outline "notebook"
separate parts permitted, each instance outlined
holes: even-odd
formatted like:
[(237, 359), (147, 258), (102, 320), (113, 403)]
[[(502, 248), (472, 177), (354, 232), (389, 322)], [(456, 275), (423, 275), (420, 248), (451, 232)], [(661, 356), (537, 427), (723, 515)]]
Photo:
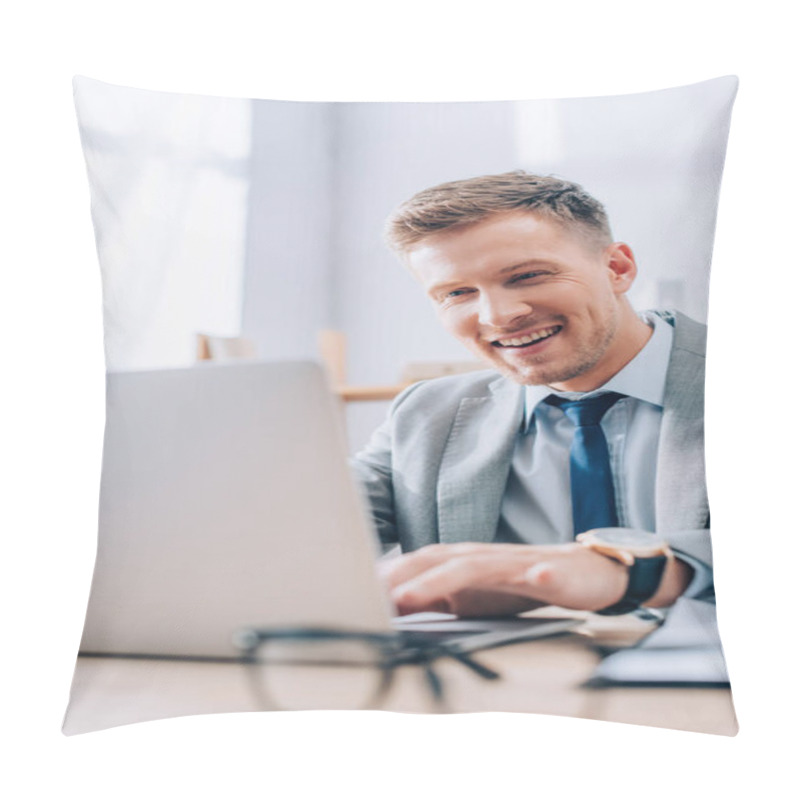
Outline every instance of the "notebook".
[[(181, 368), (107, 374), (107, 412), (100, 497), (98, 550), (80, 653), (216, 659), (237, 657), (234, 637), (242, 628), (280, 626), (326, 627), (362, 631), (392, 631), (395, 613), (376, 572), (377, 540), (360, 491), (348, 471), (342, 407), (329, 389), (322, 368), (315, 363), (244, 360), (221, 364), (207, 363)], [(450, 620), (444, 615), (401, 618), (406, 628), (462, 638), (461, 649), (467, 650), (567, 631), (576, 621), (563, 619)]]

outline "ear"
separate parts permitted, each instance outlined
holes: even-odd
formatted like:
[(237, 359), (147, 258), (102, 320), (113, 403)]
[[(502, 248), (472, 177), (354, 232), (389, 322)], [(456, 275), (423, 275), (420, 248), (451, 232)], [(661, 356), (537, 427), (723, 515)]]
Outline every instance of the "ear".
[(629, 290), (634, 281), (637, 274), (637, 267), (632, 250), (626, 243), (616, 242), (607, 247), (605, 253), (609, 275), (613, 291), (617, 294), (623, 294)]

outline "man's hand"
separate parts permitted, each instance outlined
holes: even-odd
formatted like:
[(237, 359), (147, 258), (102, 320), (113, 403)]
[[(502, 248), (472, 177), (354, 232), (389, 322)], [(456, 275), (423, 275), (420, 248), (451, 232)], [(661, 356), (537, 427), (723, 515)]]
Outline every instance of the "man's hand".
[[(441, 611), (466, 616), (510, 615), (544, 605), (551, 605), (595, 611), (612, 605), (622, 598), (627, 587), (628, 571), (624, 566), (579, 544), (536, 545), (460, 543), (432, 545), (381, 563), (380, 570), (400, 614), (428, 611)], [(674, 602), (688, 584), (692, 570), (682, 562), (671, 558), (660, 589), (649, 605), (667, 605)]]

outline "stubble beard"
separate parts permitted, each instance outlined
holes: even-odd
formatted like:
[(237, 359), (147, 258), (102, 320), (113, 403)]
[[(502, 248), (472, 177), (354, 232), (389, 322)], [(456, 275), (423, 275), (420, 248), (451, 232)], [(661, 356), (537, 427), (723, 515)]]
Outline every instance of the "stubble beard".
[[(607, 317), (603, 326), (595, 331), (590, 341), (581, 344), (565, 364), (562, 359), (559, 364), (547, 365), (548, 358), (546, 354), (532, 357), (530, 362), (521, 367), (515, 367), (500, 359), (491, 365), (503, 375), (513, 381), (522, 385), (552, 385), (566, 382), (582, 375), (594, 368), (603, 358), (617, 333), (620, 321), (612, 314)], [(537, 368), (537, 362), (542, 366)]]

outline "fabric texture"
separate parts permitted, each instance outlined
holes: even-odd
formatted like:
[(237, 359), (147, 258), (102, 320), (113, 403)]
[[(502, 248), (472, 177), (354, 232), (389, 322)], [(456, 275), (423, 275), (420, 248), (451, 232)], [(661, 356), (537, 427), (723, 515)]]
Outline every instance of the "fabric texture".
[[(246, 341), (261, 360), (293, 362), (319, 360), (318, 332), (335, 327), (348, 338), (348, 382), (369, 385), (394, 383), (405, 362), (451, 362), (465, 355), (429, 314), (425, 300), (380, 241), (380, 231), (391, 211), (415, 192), (444, 181), (517, 169), (575, 180), (607, 207), (616, 238), (631, 245), (641, 269), (629, 296), (633, 308), (674, 307), (684, 312), (664, 315), (674, 329), (664, 394), (651, 414), (661, 414), (655, 485), (655, 528), (677, 552), (709, 568), (712, 564), (703, 438), (705, 326), (708, 285), (718, 195), (737, 78), (730, 76), (691, 85), (633, 95), (498, 102), (371, 103), (254, 100), (153, 92), (76, 77), (75, 101), (89, 182), (103, 292), (106, 367), (109, 373), (197, 368), (198, 342), (214, 337)], [(414, 384), (393, 402), (388, 418), (353, 462), (383, 545), (410, 551), (437, 542), (494, 542), (516, 440), (525, 412), (525, 389), (489, 370)], [(72, 733), (183, 714), (255, 710), (259, 703), (242, 696), (238, 669), (230, 693), (222, 679), (211, 693), (192, 683), (176, 704), (174, 684), (154, 677), (172, 662), (151, 663), (146, 681), (121, 658), (108, 661), (125, 676), (106, 681), (104, 660), (80, 659), (66, 726)], [(377, 418), (348, 407), (347, 425), (352, 453), (370, 436)], [(548, 698), (520, 708), (499, 709), (554, 713)], [(103, 548), (110, 542), (101, 526), (95, 575), (104, 572)], [(123, 510), (138, 501), (134, 491), (113, 498)], [(147, 570), (129, 570), (130, 582), (146, 587)], [(704, 728), (681, 717), (658, 724)], [(297, 548), (297, 538), (281, 529), (287, 548)], [(227, 544), (228, 519), (214, 533)], [(653, 466), (638, 485), (652, 487)], [(176, 604), (192, 602), (176, 588)], [(653, 435), (636, 452), (653, 449)], [(116, 622), (116, 606), (104, 606)], [(200, 568), (187, 558), (186, 571)]]

